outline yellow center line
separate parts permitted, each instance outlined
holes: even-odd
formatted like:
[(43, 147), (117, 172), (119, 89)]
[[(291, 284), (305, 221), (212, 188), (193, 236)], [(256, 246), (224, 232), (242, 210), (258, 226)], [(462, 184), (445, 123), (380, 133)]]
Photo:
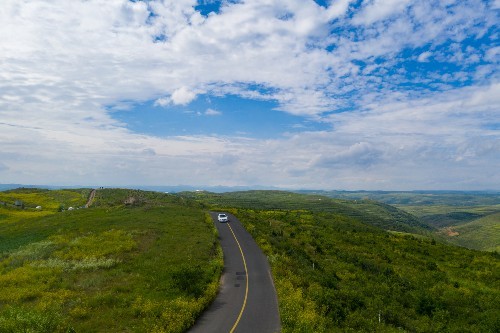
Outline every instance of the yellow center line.
[(240, 251), (243, 261), (244, 268), (246, 277), (246, 286), (245, 295), (242, 307), (238, 316), (235, 323), (234, 324), (229, 333), (233, 333), (237, 326), (241, 318), (243, 313), (246, 306), (247, 299), (249, 286), (248, 278), (248, 274), (246, 262), (244, 254), (239, 242), (233, 230), (229, 224), (230, 223), (227, 224), (233, 236), (236, 241)]

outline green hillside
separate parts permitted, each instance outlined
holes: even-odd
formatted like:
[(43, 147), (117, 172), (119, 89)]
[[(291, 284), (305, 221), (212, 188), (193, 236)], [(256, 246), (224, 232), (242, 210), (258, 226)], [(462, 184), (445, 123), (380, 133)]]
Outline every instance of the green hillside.
[(443, 206), (439, 205), (421, 206), (397, 206), (401, 209), (418, 217), (424, 222), (436, 228), (436, 234), (450, 242), (458, 245), (473, 249), (488, 251), (498, 251), (500, 247), (500, 204), (488, 206)]
[(189, 192), (182, 195), (208, 204), (211, 208), (229, 211), (237, 216), (268, 256), (278, 294), (283, 332), (500, 332), (500, 306), (497, 301), (500, 297), (500, 258), (497, 253), (480, 252), (436, 241), (430, 237), (408, 233), (408, 230), (428, 235), (428, 230), (416, 218), (393, 207), (368, 200), (333, 200), (321, 196), (272, 191), (252, 191), (236, 193), (218, 194), (203, 192)]
[(388, 232), (360, 222), (353, 217), (327, 212), (268, 210), (239, 208), (231, 210), (244, 224), (268, 256), (278, 294), (283, 333), (293, 332), (500, 332), (500, 257), (495, 253), (479, 252), (401, 233)]
[(500, 212), (500, 204), (486, 206), (482, 205), (479, 206), (463, 205), (448, 206), (444, 205), (432, 205), (424, 206), (420, 205), (416, 206), (410, 205), (397, 205), (398, 208), (418, 217), (427, 224), (431, 225), (438, 228), (463, 224), (494, 213)]
[(393, 205), (416, 206), (485, 206), (496, 205), (500, 203), (500, 193), (493, 191), (316, 191), (310, 190), (308, 191), (297, 191), (300, 193), (323, 195), (333, 198), (353, 200), (358, 200), (367, 199), (382, 202)]
[(498, 250), (500, 246), (500, 230), (496, 226), (500, 225), (500, 194), (496, 192), (471, 192), (449, 191), (421, 191), (405, 192), (383, 191), (301, 191), (305, 193), (316, 195), (321, 194), (334, 198), (351, 199), (349, 200), (372, 199), (389, 204), (412, 215), (424, 224), (434, 228), (434, 237), (449, 242), (473, 249), (492, 251)]
[[(94, 207), (58, 212), (62, 206), (83, 207), (90, 190), (74, 190), (52, 191), (24, 189), (0, 193), (0, 218), (0, 313), (0, 332), (182, 332), (192, 325), (198, 315), (215, 296), (223, 263), (215, 229), (210, 218), (197, 204), (175, 196), (160, 193), (110, 189), (97, 191)], [(24, 201), (24, 207), (14, 205), (15, 201)], [(41, 211), (35, 208), (41, 204)]]
[(450, 237), (450, 241), (459, 245), (479, 250), (488, 251), (495, 251), (500, 252), (500, 213), (488, 215), (482, 218), (477, 219), (469, 223), (460, 225), (452, 228), (452, 229), (456, 234), (456, 236)]
[(279, 191), (246, 191), (244, 192), (235, 192), (218, 194), (207, 192), (183, 192), (179, 194), (184, 197), (197, 200), (208, 204), (215, 209), (227, 207), (250, 208), (268, 209), (275, 210), (279, 209), (286, 210), (308, 210), (314, 212), (327, 212), (349, 217), (386, 230), (400, 231), (404, 232), (430, 234), (433, 228), (420, 222), (417, 218), (410, 214), (386, 204), (369, 200), (345, 200), (333, 199), (319, 195), (310, 195)]

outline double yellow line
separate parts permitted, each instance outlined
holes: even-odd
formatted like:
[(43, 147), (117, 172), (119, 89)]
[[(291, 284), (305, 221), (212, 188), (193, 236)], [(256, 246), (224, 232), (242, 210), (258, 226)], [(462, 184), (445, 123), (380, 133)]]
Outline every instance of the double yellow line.
[(247, 300), (249, 287), (248, 274), (246, 262), (244, 254), (240, 244), (232, 228), (228, 222), (227, 224), (239, 248), (242, 258), (245, 272), (246, 280), (246, 286), (244, 299), (242, 307), (238, 316), (235, 323), (234, 324), (229, 333), (233, 333), (238, 325), (243, 313), (245, 309)]

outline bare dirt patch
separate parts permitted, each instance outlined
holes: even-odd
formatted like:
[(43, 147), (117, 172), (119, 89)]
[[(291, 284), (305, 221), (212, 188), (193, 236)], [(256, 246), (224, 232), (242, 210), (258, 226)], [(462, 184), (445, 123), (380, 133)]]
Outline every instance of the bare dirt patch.
[(447, 228), (443, 228), (442, 231), (444, 233), (448, 236), (451, 237), (459, 236), (460, 234), (451, 227), (445, 227)]

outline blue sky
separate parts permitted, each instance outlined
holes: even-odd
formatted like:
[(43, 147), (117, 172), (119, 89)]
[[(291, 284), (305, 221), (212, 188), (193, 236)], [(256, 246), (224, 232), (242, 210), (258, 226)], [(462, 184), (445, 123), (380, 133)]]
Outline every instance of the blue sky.
[(113, 106), (110, 106), (111, 114), (114, 118), (124, 123), (127, 128), (134, 132), (161, 137), (192, 135), (206, 135), (239, 136), (257, 138), (276, 138), (307, 130), (312, 131), (327, 129), (328, 125), (321, 122), (308, 120), (302, 117), (275, 111), (278, 106), (277, 102), (248, 99), (233, 95), (219, 96), (200, 95), (187, 105), (174, 105), (162, 106), (152, 101), (137, 103), (132, 103), (124, 110), (113, 110)]
[(464, 190), (500, 189), (500, 143), (498, 122), (500, 106), (498, 0), (285, 0), (222, 1), (198, 0), (37, 1), (2, 0), (0, 10), (0, 183), (25, 183), (59, 185), (172, 185), (275, 186), (289, 188), (406, 190), (419, 189), (441, 189)]

